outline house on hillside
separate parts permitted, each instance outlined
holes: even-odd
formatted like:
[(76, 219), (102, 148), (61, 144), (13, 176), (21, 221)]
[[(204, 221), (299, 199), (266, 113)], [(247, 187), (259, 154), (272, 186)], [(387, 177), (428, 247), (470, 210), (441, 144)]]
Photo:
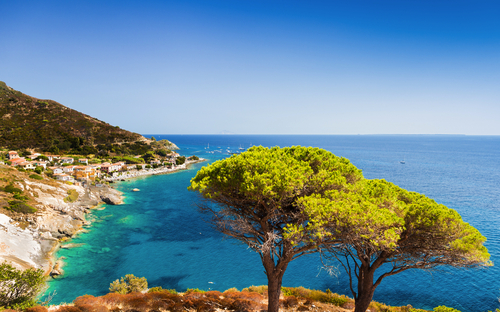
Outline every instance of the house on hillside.
[(88, 165), (88, 159), (79, 159), (78, 162), (83, 164)]
[(24, 168), (22, 169), (31, 170), (35, 169), (35, 167), (32, 162), (27, 161), (23, 161), (25, 162), (18, 163), (18, 166)]
[(73, 176), (61, 173), (57, 174), (54, 174), (54, 178), (57, 180), (62, 181), (74, 182), (74, 178)]
[(15, 151), (9, 151), (7, 155), (8, 159), (11, 160), (15, 159), (20, 158), (17, 152)]
[(104, 172), (109, 173), (121, 170), (122, 166), (122, 164), (118, 164), (119, 163), (115, 164), (111, 164), (101, 165), (101, 171)]
[(88, 180), (95, 181), (96, 175), (96, 171), (93, 167), (87, 166), (75, 166), (74, 171), (74, 177), (78, 180)]
[(70, 175), (73, 173), (74, 169), (77, 166), (65, 166), (63, 167), (62, 168), (63, 172), (67, 174), (71, 174)]
[(23, 157), (21, 158), (15, 158), (11, 160), (11, 166), (17, 166), (21, 163), (25, 162), (27, 160)]
[(61, 164), (65, 164), (65, 163), (69, 164), (73, 164), (74, 160), (73, 158), (69, 157), (61, 157), (60, 162)]
[(51, 169), (52, 171), (54, 175), (54, 176), (58, 174), (63, 174), (63, 170), (62, 167), (49, 167), (50, 171)]
[(39, 160), (36, 160), (32, 162), (35, 167), (40, 166), (44, 168), (44, 171), (47, 167), (48, 162)]

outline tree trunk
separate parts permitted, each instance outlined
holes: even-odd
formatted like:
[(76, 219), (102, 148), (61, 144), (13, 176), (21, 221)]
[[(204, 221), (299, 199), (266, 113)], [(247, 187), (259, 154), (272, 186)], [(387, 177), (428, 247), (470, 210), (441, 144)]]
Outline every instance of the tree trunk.
[(281, 292), (282, 280), (285, 270), (278, 271), (274, 270), (276, 271), (268, 275), (268, 312), (279, 312), (279, 301)]
[(358, 280), (358, 290), (357, 295), (355, 299), (355, 307), (354, 312), (365, 312), (368, 308), (372, 300), (374, 292), (376, 287), (373, 283), (373, 279), (375, 270), (372, 268), (368, 268), (361, 266), (360, 270), (360, 274)]

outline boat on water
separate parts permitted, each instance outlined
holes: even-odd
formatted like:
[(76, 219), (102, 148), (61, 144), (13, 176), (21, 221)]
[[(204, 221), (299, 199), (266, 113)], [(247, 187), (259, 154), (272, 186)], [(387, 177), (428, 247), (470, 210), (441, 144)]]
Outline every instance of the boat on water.
[(403, 160), (399, 162), (402, 164), (405, 164), (405, 161)]

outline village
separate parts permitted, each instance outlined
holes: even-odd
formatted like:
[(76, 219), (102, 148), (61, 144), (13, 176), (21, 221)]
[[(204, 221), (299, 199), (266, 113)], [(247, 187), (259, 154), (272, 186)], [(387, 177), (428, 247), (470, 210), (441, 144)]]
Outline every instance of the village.
[(94, 184), (107, 181), (110, 182), (122, 179), (151, 174), (164, 173), (186, 168), (187, 164), (200, 160), (197, 156), (192, 156), (187, 159), (176, 152), (171, 151), (165, 155), (162, 159), (151, 157), (148, 162), (142, 163), (144, 156), (136, 155), (133, 159), (135, 163), (129, 163), (132, 161), (122, 161), (110, 162), (111, 159), (102, 159), (93, 157), (93, 155), (88, 155), (86, 159), (76, 156), (34, 153), (12, 151), (4, 152), (4, 160), (0, 160), (0, 164), (9, 165), (21, 171), (32, 171), (40, 175), (42, 173), (58, 181), (71, 183), (78, 185)]

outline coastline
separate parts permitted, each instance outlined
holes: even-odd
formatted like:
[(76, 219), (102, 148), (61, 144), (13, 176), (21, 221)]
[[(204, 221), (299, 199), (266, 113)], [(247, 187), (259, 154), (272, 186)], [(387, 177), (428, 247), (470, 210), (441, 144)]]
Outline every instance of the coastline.
[[(93, 210), (103, 209), (105, 208), (99, 208), (106, 204), (113, 205), (118, 205), (123, 204), (125, 197), (123, 193), (109, 186), (98, 187), (90, 186), (87, 193), (88, 198), (78, 202), (76, 205), (85, 210), (85, 216)], [(50, 250), (46, 251), (44, 257), (50, 262), (50, 267), (46, 274), (53, 278), (65, 274), (62, 268), (64, 265), (64, 259), (56, 258), (56, 252), (62, 248), (76, 248), (79, 246), (72, 246), (70, 242), (73, 237), (86, 230), (84, 227), (91, 227), (91, 222), (84, 217), (83, 224), (79, 225), (75, 232), (69, 236), (54, 240)], [(112, 182), (122, 181), (145, 176), (173, 173), (182, 170), (187, 170), (191, 164), (207, 161), (203, 158), (196, 160), (187, 160), (184, 164), (176, 166), (173, 168), (161, 168), (141, 170), (133, 170), (128, 174), (105, 179), (105, 181)], [(100, 202), (92, 201), (92, 197), (100, 199)]]
[(135, 170), (130, 170), (128, 174), (124, 174), (114, 177), (105, 178), (104, 180), (110, 182), (120, 181), (139, 177), (151, 175), (155, 175), (166, 174), (188, 169), (189, 165), (197, 163), (207, 161), (203, 158), (199, 158), (198, 160), (187, 160), (184, 164), (172, 167), (173, 168), (162, 167), (162, 168)]

